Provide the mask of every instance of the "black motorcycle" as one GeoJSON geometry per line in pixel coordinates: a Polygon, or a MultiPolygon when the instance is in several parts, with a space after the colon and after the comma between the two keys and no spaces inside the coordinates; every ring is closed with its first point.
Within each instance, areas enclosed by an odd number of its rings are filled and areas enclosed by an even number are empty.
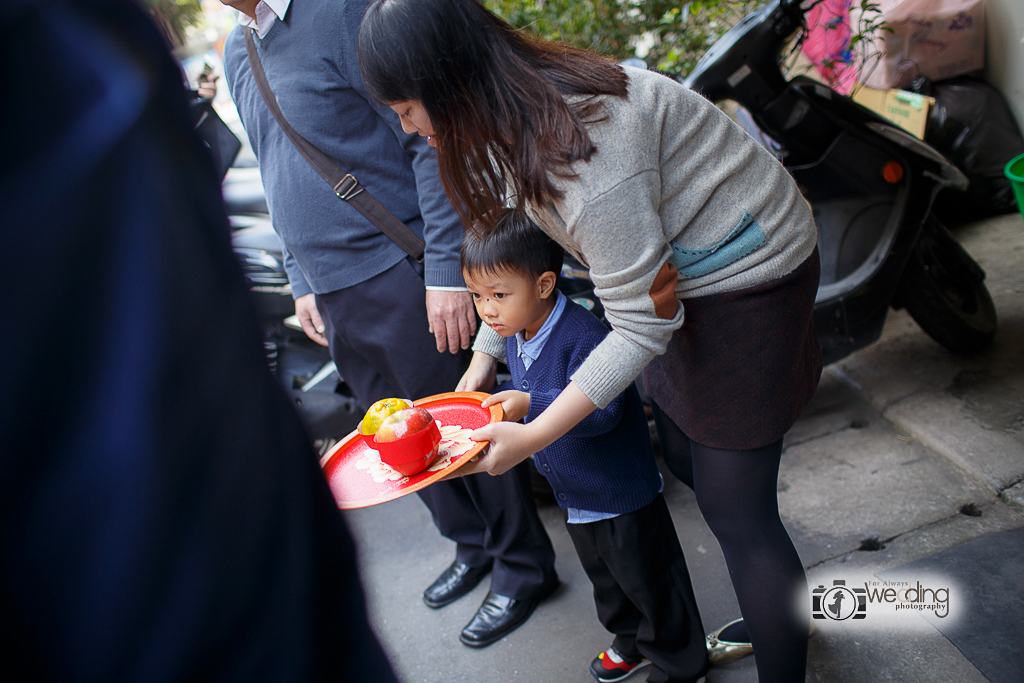
{"type": "Polygon", "coordinates": [[[951,351],[962,354],[978,353],[989,345],[996,331],[996,311],[984,283],[985,273],[933,214],[932,204],[939,191],[963,191],[968,179],[936,150],[890,122],[821,83],[801,75],[787,81],[782,66],[787,46],[807,28],[799,0],[776,0],[740,21],[709,50],[683,84],[716,103],[732,100],[748,113],[756,127],[750,131],[775,153],[795,179],[812,208],[817,227],[822,277],[813,314],[826,364],[834,362],[879,339],[889,306],[906,309],[927,334],[951,351]]]}

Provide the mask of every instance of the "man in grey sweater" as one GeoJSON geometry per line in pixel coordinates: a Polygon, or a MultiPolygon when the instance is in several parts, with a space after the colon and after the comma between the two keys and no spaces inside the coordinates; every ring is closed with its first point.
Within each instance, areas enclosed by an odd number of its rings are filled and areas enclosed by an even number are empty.
{"type": "MultiPolygon", "coordinates": [[[[228,37],[224,51],[226,79],[259,162],[273,223],[286,249],[286,267],[296,300],[296,312],[308,336],[329,348],[340,372],[366,407],[386,396],[417,398],[454,389],[467,363],[466,353],[477,324],[473,307],[461,276],[458,251],[462,229],[441,187],[434,152],[422,138],[405,134],[391,109],[372,104],[359,76],[355,44],[366,0],[221,0],[241,11],[243,24],[228,37]],[[373,196],[426,242],[423,264],[417,263],[353,207],[338,198],[295,149],[263,101],[246,57],[243,31],[251,29],[266,76],[286,119],[299,133],[357,179],[373,196]]],[[[440,608],[471,590],[491,570],[491,594],[462,635],[462,642],[475,647],[490,644],[526,620],[533,608],[556,585],[553,550],[533,504],[525,471],[494,478],[485,475],[436,484],[420,492],[442,534],[457,542],[456,560],[423,595],[428,607],[440,608]]]]}

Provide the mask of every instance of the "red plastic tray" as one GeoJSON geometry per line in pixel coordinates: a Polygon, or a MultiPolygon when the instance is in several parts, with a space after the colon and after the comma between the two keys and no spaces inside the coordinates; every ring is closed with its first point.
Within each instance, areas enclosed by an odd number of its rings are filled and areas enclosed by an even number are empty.
{"type": "MultiPolygon", "coordinates": [[[[414,476],[392,481],[376,482],[367,470],[355,466],[370,450],[357,431],[353,431],[321,458],[321,465],[339,507],[343,509],[362,508],[390,501],[417,491],[443,478],[473,458],[486,446],[488,442],[480,442],[467,452],[454,458],[450,464],[443,469],[433,472],[426,470],[414,476]]],[[[459,425],[464,428],[475,429],[501,420],[504,414],[499,404],[484,409],[479,403],[489,395],[482,392],[451,392],[415,400],[414,406],[426,408],[442,425],[459,425]]]]}

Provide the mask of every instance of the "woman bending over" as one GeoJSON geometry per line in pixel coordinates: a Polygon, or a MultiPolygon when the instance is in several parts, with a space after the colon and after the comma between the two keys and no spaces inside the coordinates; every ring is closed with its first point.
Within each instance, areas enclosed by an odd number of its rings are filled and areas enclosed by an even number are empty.
{"type": "MultiPolygon", "coordinates": [[[[375,0],[364,17],[359,40],[360,71],[370,93],[396,110],[407,132],[419,132],[437,148],[442,183],[468,229],[488,232],[507,205],[527,214],[553,239],[588,267],[612,330],[572,375],[571,382],[538,417],[526,424],[502,422],[475,431],[474,438],[491,441],[488,453],[461,471],[500,474],[557,440],[596,408],[603,408],[641,374],[653,405],[663,456],[672,473],[692,487],[704,517],[723,549],[762,681],[804,681],[808,628],[806,582],[802,564],[779,516],[776,490],[783,437],[814,393],[821,371],[821,357],[811,319],[819,275],[815,228],[810,208],[781,164],[712,104],[667,77],[615,64],[585,51],[534,39],[488,12],[477,0],[375,0]]],[[[505,340],[484,325],[474,345],[475,357],[458,389],[490,389],[505,340]]],[[[652,670],[650,681],[696,681],[705,664],[684,671],[652,670]]],[[[688,634],[696,663],[705,647],[703,632],[688,634]]]]}

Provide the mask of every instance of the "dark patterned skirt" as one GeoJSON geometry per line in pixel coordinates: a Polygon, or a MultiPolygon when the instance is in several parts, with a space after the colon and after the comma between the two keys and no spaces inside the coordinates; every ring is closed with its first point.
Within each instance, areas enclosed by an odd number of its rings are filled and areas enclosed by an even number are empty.
{"type": "Polygon", "coordinates": [[[685,316],[683,325],[673,336],[664,355],[656,357],[642,373],[646,392],[688,437],[703,445],[724,450],[744,450],[758,448],[779,440],[792,426],[814,394],[823,366],[812,317],[820,270],[817,247],[806,261],[786,276],[745,289],[683,300],[685,316]]]}

